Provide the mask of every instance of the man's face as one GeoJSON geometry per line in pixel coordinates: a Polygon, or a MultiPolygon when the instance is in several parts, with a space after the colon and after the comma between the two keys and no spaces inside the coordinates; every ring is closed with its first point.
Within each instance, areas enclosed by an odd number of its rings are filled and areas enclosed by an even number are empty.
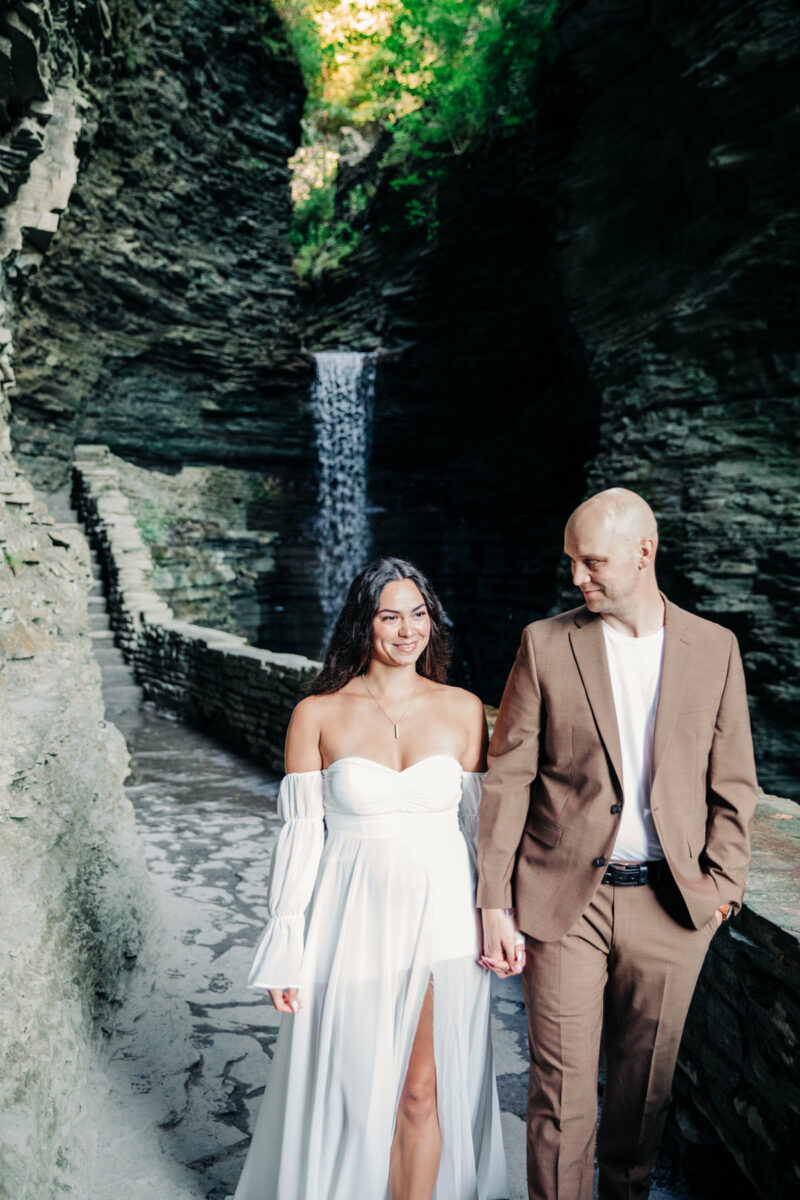
{"type": "Polygon", "coordinates": [[[640,583],[641,575],[639,564],[641,556],[639,544],[624,534],[611,528],[599,518],[586,514],[569,521],[565,533],[564,552],[570,560],[573,582],[581,591],[588,609],[596,613],[620,614],[625,612],[640,583]]]}

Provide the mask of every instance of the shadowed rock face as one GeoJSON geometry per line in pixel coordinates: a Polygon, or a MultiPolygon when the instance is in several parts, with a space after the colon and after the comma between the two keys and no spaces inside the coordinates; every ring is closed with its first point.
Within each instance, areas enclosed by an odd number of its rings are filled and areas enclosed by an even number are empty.
{"type": "MultiPolygon", "coordinates": [[[[262,27],[238,3],[118,2],[84,7],[79,17],[42,5],[40,38],[30,40],[44,88],[77,91],[79,172],[55,238],[28,229],[19,252],[6,257],[6,277],[14,297],[16,372],[12,434],[18,458],[35,481],[48,489],[64,484],[74,442],[102,442],[137,464],[177,469],[187,463],[237,467],[244,497],[238,526],[245,536],[272,542],[274,552],[257,566],[249,599],[248,632],[269,644],[300,649],[316,614],[313,548],[303,540],[315,497],[309,479],[313,449],[307,405],[314,364],[301,351],[296,282],[286,237],[291,214],[287,160],[298,139],[303,87],[278,19],[266,13],[262,27]]],[[[220,605],[214,595],[191,614],[213,622],[220,605]]],[[[31,81],[13,100],[17,119],[30,103],[31,81]]]]}
{"type": "MultiPolygon", "coordinates": [[[[588,0],[569,6],[556,31],[557,53],[542,82],[538,131],[454,162],[437,195],[438,229],[429,242],[403,227],[399,199],[381,176],[360,249],[311,302],[312,344],[381,345],[386,352],[377,376],[374,462],[376,542],[417,557],[442,587],[461,634],[465,676],[496,702],[524,621],[577,603],[558,563],[563,520],[583,495],[617,483],[636,488],[653,504],[661,523],[660,581],[673,600],[733,628],[742,643],[751,696],[761,776],[766,787],[794,792],[797,750],[789,707],[797,702],[798,644],[796,629],[798,520],[796,453],[800,219],[797,210],[800,127],[794,100],[800,53],[796,8],[789,0],[704,6],[588,0]]],[[[343,192],[374,166],[378,153],[341,182],[343,192]]]]}
{"type": "MultiPolygon", "coordinates": [[[[262,31],[237,5],[214,2],[191,6],[173,0],[154,9],[148,3],[116,5],[110,39],[95,36],[90,59],[85,41],[78,57],[79,78],[91,99],[78,148],[83,163],[58,237],[26,293],[25,314],[17,327],[19,391],[14,406],[14,437],[19,456],[38,478],[61,473],[76,439],[107,442],[115,452],[149,462],[209,461],[298,467],[308,453],[305,406],[311,369],[299,353],[295,281],[285,236],[290,214],[287,159],[298,139],[302,86],[276,19],[266,29],[277,48],[273,57],[264,49],[262,31]]],[[[78,36],[57,26],[55,37],[78,36]]]]}

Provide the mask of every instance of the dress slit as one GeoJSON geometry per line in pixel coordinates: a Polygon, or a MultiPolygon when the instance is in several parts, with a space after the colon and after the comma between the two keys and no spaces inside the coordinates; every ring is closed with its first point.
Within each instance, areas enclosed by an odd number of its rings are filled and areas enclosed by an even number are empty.
{"type": "Polygon", "coordinates": [[[392,1126],[391,1144],[393,1143],[397,1125],[397,1117],[400,1103],[407,1080],[423,1010],[429,994],[431,995],[432,1047],[433,1061],[437,1087],[437,1111],[438,1109],[438,1070],[436,1062],[435,1019],[434,1007],[435,1003],[434,974],[431,970],[420,1004],[416,1013],[416,1017],[413,1027],[413,1034],[408,1038],[407,1047],[401,1072],[397,1078],[397,1089],[392,1126]]]}
{"type": "MultiPolygon", "coordinates": [[[[438,1130],[441,1139],[441,1122],[438,1103],[439,1095],[439,1083],[435,1041],[435,993],[433,972],[431,970],[418,1012],[400,1086],[398,1092],[395,1108],[390,1147],[390,1160],[393,1153],[397,1127],[398,1113],[408,1079],[425,1007],[430,995],[430,1062],[433,1069],[434,1083],[434,1100],[438,1130]]],[[[387,1196],[391,1196],[388,1189],[387,1196]]]]}

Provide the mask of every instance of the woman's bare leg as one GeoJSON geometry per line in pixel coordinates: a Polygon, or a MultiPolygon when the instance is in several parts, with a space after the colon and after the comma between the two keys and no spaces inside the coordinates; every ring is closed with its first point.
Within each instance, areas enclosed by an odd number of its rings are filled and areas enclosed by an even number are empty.
{"type": "Polygon", "coordinates": [[[437,1177],[441,1151],[441,1136],[438,1119],[436,1070],[434,1056],[433,1019],[433,984],[431,979],[422,1007],[408,1066],[406,1078],[399,1101],[390,1161],[390,1200],[431,1200],[437,1177]]]}

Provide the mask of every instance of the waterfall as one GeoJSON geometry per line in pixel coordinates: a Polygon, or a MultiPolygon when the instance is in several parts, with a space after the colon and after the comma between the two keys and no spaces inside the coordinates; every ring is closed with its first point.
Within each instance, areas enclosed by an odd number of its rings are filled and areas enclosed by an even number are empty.
{"type": "Polygon", "coordinates": [[[324,352],[316,355],[316,378],[314,388],[313,409],[319,472],[318,511],[316,528],[320,602],[323,616],[324,639],[326,643],[351,581],[369,560],[370,536],[367,502],[367,472],[376,363],[374,356],[358,352],[324,352]]]}

